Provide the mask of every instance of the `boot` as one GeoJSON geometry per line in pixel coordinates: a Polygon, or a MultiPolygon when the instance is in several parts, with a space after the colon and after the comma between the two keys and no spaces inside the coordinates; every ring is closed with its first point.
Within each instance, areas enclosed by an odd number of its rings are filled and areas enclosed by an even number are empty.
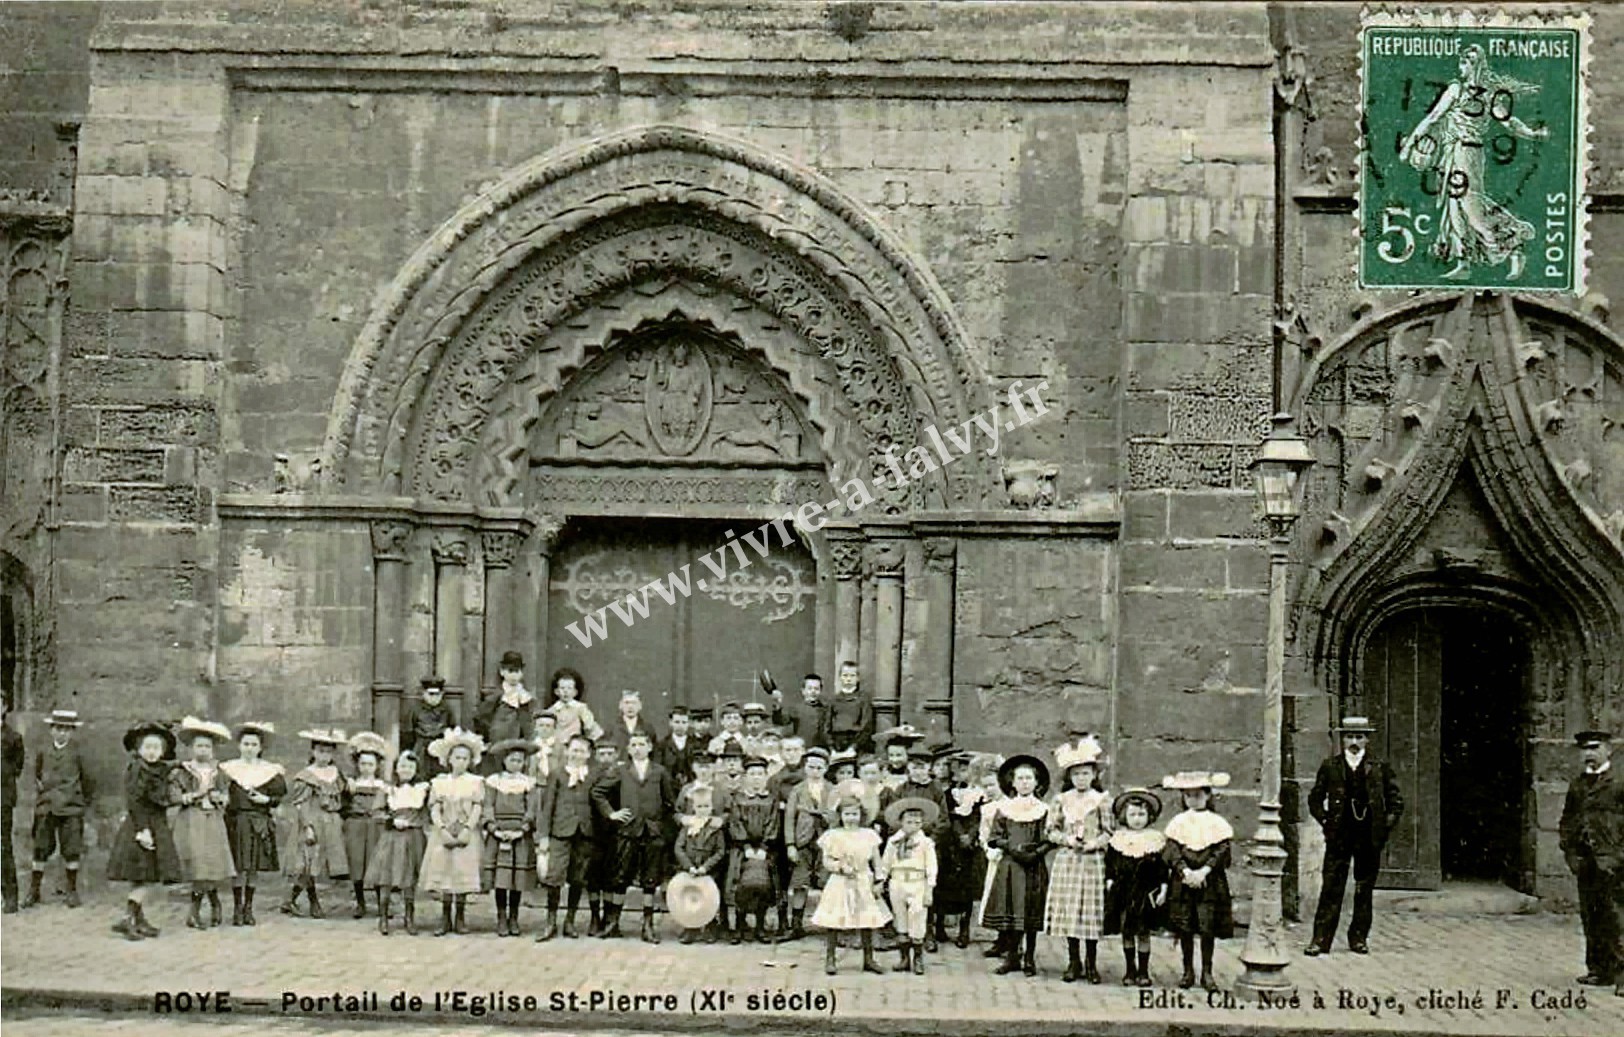
{"type": "Polygon", "coordinates": [[[30,872],[29,888],[20,906],[24,909],[38,905],[41,898],[41,886],[43,875],[43,869],[35,869],[30,872]]]}
{"type": "Polygon", "coordinates": [[[756,914],[752,938],[755,943],[759,944],[763,944],[768,942],[764,934],[765,916],[765,911],[758,911],[756,914]]]}
{"type": "MultiPolygon", "coordinates": [[[[733,927],[729,930],[728,941],[729,945],[739,945],[743,943],[744,937],[745,916],[743,911],[738,911],[733,927]]],[[[726,911],[724,908],[722,917],[724,928],[728,926],[726,911]]]]}
{"type": "Polygon", "coordinates": [[[904,941],[899,944],[899,963],[892,968],[894,972],[911,972],[913,948],[910,941],[904,941]]]}
{"type": "Polygon", "coordinates": [[[317,892],[315,880],[311,878],[306,888],[306,895],[310,905],[310,917],[314,919],[322,919],[326,917],[317,892]]]}
{"type": "Polygon", "coordinates": [[[620,924],[621,915],[623,911],[623,904],[608,903],[605,907],[606,914],[604,928],[601,937],[605,939],[621,939],[623,935],[620,924]]]}
{"type": "Polygon", "coordinates": [[[876,962],[874,958],[874,934],[872,929],[863,929],[861,933],[861,938],[863,957],[863,963],[862,968],[864,972],[876,974],[883,974],[883,970],[876,962]]]}
{"type": "Polygon", "coordinates": [[[415,897],[410,893],[403,893],[403,921],[405,932],[409,935],[415,936],[417,932],[415,921],[415,897]]]}
{"type": "Polygon", "coordinates": [[[190,895],[190,910],[184,924],[189,928],[202,929],[206,927],[201,919],[200,915],[204,897],[203,893],[194,890],[190,895]]]}
{"type": "Polygon", "coordinates": [[[543,930],[538,935],[535,942],[541,943],[550,941],[557,937],[558,933],[557,923],[557,908],[555,906],[548,909],[546,920],[543,930]]]}
{"type": "Polygon", "coordinates": [[[838,939],[838,935],[834,930],[826,932],[825,974],[834,976],[837,972],[837,964],[836,960],[838,939]]]}
{"type": "Polygon", "coordinates": [[[1061,981],[1068,983],[1074,983],[1083,976],[1084,972],[1080,956],[1079,939],[1068,937],[1066,941],[1068,954],[1068,964],[1061,981]]]}
{"type": "Polygon", "coordinates": [[[365,915],[365,897],[364,884],[360,881],[353,882],[353,889],[355,902],[355,906],[352,917],[356,919],[362,919],[365,915]]]}
{"type": "Polygon", "coordinates": [[[788,935],[788,939],[797,941],[805,938],[806,934],[804,927],[804,909],[794,909],[791,914],[791,926],[788,935]]]}
{"type": "Polygon", "coordinates": [[[297,902],[302,886],[297,880],[290,887],[284,901],[279,907],[280,913],[292,916],[300,915],[297,902]]]}
{"type": "Polygon", "coordinates": [[[602,936],[602,903],[596,899],[589,902],[590,922],[587,934],[588,938],[596,938],[602,936]]]}
{"type": "Polygon", "coordinates": [[[1003,950],[1003,960],[993,970],[995,975],[1005,975],[1019,971],[1021,966],[1018,936],[1012,933],[1000,935],[1009,937],[1005,942],[1003,950]]]}
{"type": "Polygon", "coordinates": [[[457,935],[465,935],[468,931],[465,919],[466,894],[456,894],[454,902],[454,930],[457,935]]]}
{"type": "Polygon", "coordinates": [[[925,953],[938,953],[941,944],[947,942],[943,916],[939,913],[932,911],[933,925],[927,934],[924,946],[925,953]]]}
{"type": "Polygon", "coordinates": [[[379,886],[376,893],[378,920],[378,927],[380,935],[388,936],[390,932],[389,926],[391,893],[387,888],[379,886]]]}
{"type": "Polygon", "coordinates": [[[955,947],[962,950],[968,948],[970,943],[970,913],[966,911],[960,915],[958,934],[954,942],[955,947]]]}
{"type": "Polygon", "coordinates": [[[1098,985],[1102,978],[1097,967],[1097,941],[1089,940],[1086,944],[1083,977],[1088,983],[1098,985]]]}
{"type": "Polygon", "coordinates": [[[1214,948],[1213,938],[1203,936],[1201,943],[1201,977],[1200,982],[1203,989],[1211,992],[1219,989],[1212,976],[1212,967],[1214,948]]]}
{"type": "Polygon", "coordinates": [[[441,902],[442,906],[442,921],[433,934],[437,937],[443,937],[452,931],[453,925],[453,915],[452,894],[442,894],[441,902]]]}
{"type": "Polygon", "coordinates": [[[521,891],[515,890],[510,892],[510,902],[508,920],[508,932],[510,936],[515,937],[522,936],[519,921],[519,914],[522,898],[521,891]]]}
{"type": "Polygon", "coordinates": [[[1133,986],[1137,985],[1138,974],[1135,959],[1135,952],[1131,946],[1125,946],[1123,952],[1125,967],[1125,972],[1122,981],[1122,986],[1133,986]]]}
{"type": "Polygon", "coordinates": [[[579,937],[576,924],[576,913],[577,909],[572,908],[566,911],[562,933],[563,937],[569,939],[575,939],[579,937]]]}
{"type": "Polygon", "coordinates": [[[701,942],[708,945],[717,943],[721,939],[721,935],[723,928],[718,920],[714,920],[706,926],[701,937],[701,942]]]}
{"type": "Polygon", "coordinates": [[[983,958],[994,959],[1001,959],[1007,955],[1009,933],[1003,931],[999,931],[993,943],[983,954],[983,958]]]}
{"type": "Polygon", "coordinates": [[[206,893],[211,912],[209,928],[221,926],[223,913],[221,900],[217,889],[211,889],[206,893]]]}
{"type": "Polygon", "coordinates": [[[924,975],[925,971],[925,965],[924,956],[916,951],[913,958],[913,973],[916,975],[924,975]]]}
{"type": "Polygon", "coordinates": [[[1193,963],[1193,943],[1189,937],[1181,939],[1181,950],[1183,962],[1183,970],[1179,985],[1180,989],[1188,989],[1194,987],[1195,979],[1193,963]]]}
{"type": "Polygon", "coordinates": [[[1035,964],[1035,949],[1037,932],[1028,930],[1025,934],[1025,951],[1022,963],[1022,972],[1029,977],[1036,976],[1037,972],[1035,964]]]}
{"type": "Polygon", "coordinates": [[[1149,987],[1153,983],[1149,967],[1150,951],[1141,951],[1137,954],[1139,967],[1137,977],[1137,983],[1140,988],[1149,987]]]}
{"type": "Polygon", "coordinates": [[[149,923],[145,917],[143,905],[137,903],[134,907],[134,924],[137,930],[143,937],[154,938],[160,935],[160,930],[149,923]]]}
{"type": "Polygon", "coordinates": [[[679,937],[679,944],[684,945],[691,945],[696,941],[699,930],[691,928],[684,928],[679,937]]]}
{"type": "Polygon", "coordinates": [[[788,920],[788,906],[787,901],[781,899],[777,906],[777,928],[774,942],[782,942],[788,938],[790,928],[788,920]]]}
{"type": "Polygon", "coordinates": [[[244,886],[243,891],[243,925],[248,926],[254,926],[258,923],[253,912],[253,907],[255,888],[251,886],[244,886]]]}
{"type": "Polygon", "coordinates": [[[494,935],[499,938],[507,938],[507,900],[506,891],[498,889],[495,893],[495,922],[494,935]]]}
{"type": "Polygon", "coordinates": [[[65,868],[66,893],[65,904],[68,908],[78,908],[81,902],[77,890],[78,869],[74,867],[65,868]]]}
{"type": "Polygon", "coordinates": [[[244,892],[242,887],[233,887],[232,891],[233,897],[233,910],[231,922],[232,927],[244,926],[243,913],[244,892]]]}
{"type": "Polygon", "coordinates": [[[140,941],[144,936],[136,923],[136,904],[127,900],[124,916],[112,926],[113,931],[122,934],[127,941],[140,941]]]}
{"type": "Polygon", "coordinates": [[[651,907],[645,907],[643,913],[643,919],[640,937],[645,943],[658,944],[661,940],[654,921],[653,911],[651,907]]]}

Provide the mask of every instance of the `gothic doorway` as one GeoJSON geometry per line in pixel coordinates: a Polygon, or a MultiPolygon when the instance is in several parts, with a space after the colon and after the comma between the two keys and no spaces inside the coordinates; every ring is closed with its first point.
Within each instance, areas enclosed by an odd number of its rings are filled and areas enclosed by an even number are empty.
{"type": "Polygon", "coordinates": [[[1362,676],[1365,706],[1380,724],[1372,749],[1391,763],[1406,801],[1405,814],[1389,843],[1380,882],[1389,888],[1434,889],[1450,879],[1502,882],[1526,891],[1531,885],[1527,711],[1530,660],[1527,633],[1508,615],[1491,609],[1455,605],[1414,607],[1392,615],[1377,628],[1365,647],[1362,676]]]}
{"type": "Polygon", "coordinates": [[[736,552],[726,546],[730,530],[737,538],[756,531],[760,521],[591,518],[558,545],[550,568],[547,644],[548,667],[567,666],[578,670],[587,682],[587,700],[600,720],[615,714],[620,691],[628,687],[642,692],[646,712],[660,723],[674,704],[714,707],[730,699],[749,701],[757,692],[754,674],[767,667],[786,689],[812,668],[816,636],[817,583],[814,559],[799,541],[786,548],[776,536],[765,557],[744,546],[750,565],[740,569],[736,552]],[[674,605],[654,593],[647,594],[647,617],[626,606],[625,598],[687,566],[688,596],[673,591],[674,605]],[[726,575],[718,579],[700,556],[726,561],[726,575]],[[583,645],[576,632],[588,635],[592,644],[583,645]]]}

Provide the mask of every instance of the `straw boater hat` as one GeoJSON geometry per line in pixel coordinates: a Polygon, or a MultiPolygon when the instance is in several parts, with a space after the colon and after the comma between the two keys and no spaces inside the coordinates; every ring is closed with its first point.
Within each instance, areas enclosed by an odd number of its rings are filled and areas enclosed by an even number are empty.
{"type": "Polygon", "coordinates": [[[1338,734],[1358,734],[1373,735],[1376,730],[1370,719],[1364,716],[1347,716],[1335,728],[1338,734]]]}
{"type": "Polygon", "coordinates": [[[177,737],[181,742],[189,743],[199,736],[207,736],[217,743],[231,741],[231,731],[224,724],[204,720],[188,715],[179,724],[176,731],[177,737]]]}
{"type": "Polygon", "coordinates": [[[443,764],[448,764],[450,755],[454,748],[461,746],[468,748],[472,754],[471,765],[479,762],[485,750],[484,740],[476,733],[457,726],[445,731],[443,735],[430,743],[427,752],[443,764]]]}
{"type": "Polygon", "coordinates": [[[713,878],[709,876],[695,876],[685,872],[678,872],[669,882],[666,894],[668,912],[684,928],[693,929],[702,928],[716,918],[721,904],[720,893],[713,878]]]}
{"type": "Polygon", "coordinates": [[[1091,736],[1085,735],[1076,742],[1062,745],[1056,749],[1055,754],[1058,769],[1063,781],[1068,780],[1070,771],[1075,767],[1085,765],[1093,765],[1098,769],[1103,753],[1102,746],[1091,736]]]}
{"type": "Polygon", "coordinates": [[[1230,782],[1230,775],[1225,772],[1187,771],[1164,777],[1162,784],[1163,789],[1186,791],[1202,789],[1210,790],[1227,787],[1230,782]]]}
{"type": "Polygon", "coordinates": [[[884,811],[885,822],[889,829],[895,830],[900,829],[904,813],[916,810],[922,811],[924,825],[928,827],[936,823],[940,817],[940,807],[934,801],[916,796],[910,796],[893,801],[884,811]]]}
{"type": "Polygon", "coordinates": [[[901,724],[878,733],[874,736],[876,742],[884,743],[888,747],[892,744],[901,744],[909,747],[915,743],[924,741],[926,736],[924,732],[910,724],[901,724]]]}
{"type": "Polygon", "coordinates": [[[54,709],[44,720],[45,724],[49,726],[69,727],[76,728],[82,726],[82,722],[79,718],[77,711],[68,709],[54,709]]]}
{"type": "Polygon", "coordinates": [[[1125,790],[1116,797],[1112,805],[1113,814],[1119,820],[1124,816],[1125,808],[1137,802],[1147,810],[1150,823],[1155,823],[1163,809],[1160,798],[1150,789],[1142,787],[1136,787],[1125,790]]]}
{"type": "Polygon", "coordinates": [[[757,702],[750,702],[742,706],[739,711],[743,717],[748,717],[755,716],[765,718],[769,715],[769,711],[765,705],[757,702]]]}
{"type": "Polygon", "coordinates": [[[496,761],[503,761],[508,754],[516,751],[530,754],[539,751],[539,746],[527,739],[512,738],[499,741],[486,747],[484,752],[496,761]]]}
{"type": "Polygon", "coordinates": [[[382,736],[370,731],[365,731],[356,734],[349,739],[348,744],[353,753],[357,756],[369,753],[375,756],[381,762],[388,756],[388,744],[382,736]]]}
{"type": "Polygon", "coordinates": [[[240,741],[245,734],[256,734],[260,739],[262,744],[268,742],[271,736],[275,734],[275,727],[273,723],[268,721],[246,721],[238,724],[235,733],[236,739],[240,741]]]}
{"type": "Polygon", "coordinates": [[[150,720],[137,723],[126,730],[122,740],[124,748],[131,753],[138,751],[141,742],[148,735],[156,735],[162,740],[164,747],[162,758],[168,759],[174,756],[176,745],[175,735],[166,725],[158,721],[150,720]]]}
{"type": "Polygon", "coordinates": [[[1026,766],[1032,767],[1037,777],[1037,785],[1033,794],[1040,798],[1048,792],[1050,777],[1047,765],[1038,757],[1027,754],[1016,754],[1005,760],[998,769],[998,780],[1000,788],[1009,796],[1014,796],[1013,775],[1017,767],[1026,766]]]}
{"type": "Polygon", "coordinates": [[[815,745],[808,748],[805,753],[803,758],[803,762],[815,758],[820,759],[827,764],[830,762],[830,753],[825,747],[815,745]]]}
{"type": "Polygon", "coordinates": [[[308,741],[314,745],[326,745],[337,746],[346,743],[346,736],[342,729],[334,728],[311,728],[299,732],[298,737],[308,741]]]}

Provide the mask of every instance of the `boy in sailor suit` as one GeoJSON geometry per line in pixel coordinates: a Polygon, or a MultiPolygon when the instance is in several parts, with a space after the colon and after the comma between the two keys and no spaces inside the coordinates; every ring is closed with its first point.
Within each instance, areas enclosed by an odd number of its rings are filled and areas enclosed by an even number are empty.
{"type": "Polygon", "coordinates": [[[924,972],[924,949],[938,868],[934,842],[922,832],[927,823],[934,824],[940,815],[940,808],[933,800],[914,797],[896,800],[886,811],[886,825],[896,831],[887,842],[882,858],[882,879],[888,882],[890,903],[898,931],[900,958],[893,971],[911,971],[921,976],[924,972]]]}

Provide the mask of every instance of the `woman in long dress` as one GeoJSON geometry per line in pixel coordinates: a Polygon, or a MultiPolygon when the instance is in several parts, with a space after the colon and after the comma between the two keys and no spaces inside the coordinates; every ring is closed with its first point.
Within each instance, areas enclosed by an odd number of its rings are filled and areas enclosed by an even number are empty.
{"type": "Polygon", "coordinates": [[[860,931],[864,972],[882,973],[873,956],[873,931],[891,920],[891,913],[878,896],[875,887],[875,878],[881,871],[881,838],[873,828],[864,825],[865,810],[858,798],[847,796],[838,800],[835,811],[840,827],[825,831],[817,841],[827,878],[812,921],[826,930],[826,973],[833,976],[837,970],[836,958],[840,931],[860,931]]]}
{"type": "Polygon", "coordinates": [[[260,872],[276,872],[280,869],[272,811],[288,794],[285,770],[280,764],[264,760],[261,754],[275,727],[269,721],[239,724],[237,731],[239,757],[222,762],[219,768],[229,781],[225,819],[237,875],[233,880],[233,925],[256,925],[253,907],[255,875],[260,872]]]}
{"type": "Polygon", "coordinates": [[[224,814],[228,799],[227,780],[214,756],[217,744],[230,740],[231,732],[223,725],[187,716],[178,729],[178,739],[191,748],[191,759],[170,771],[170,798],[178,806],[171,824],[184,878],[192,884],[191,907],[186,923],[189,928],[206,928],[201,918],[201,906],[206,896],[211,909],[210,928],[220,925],[223,918],[218,886],[236,875],[224,814]]]}

